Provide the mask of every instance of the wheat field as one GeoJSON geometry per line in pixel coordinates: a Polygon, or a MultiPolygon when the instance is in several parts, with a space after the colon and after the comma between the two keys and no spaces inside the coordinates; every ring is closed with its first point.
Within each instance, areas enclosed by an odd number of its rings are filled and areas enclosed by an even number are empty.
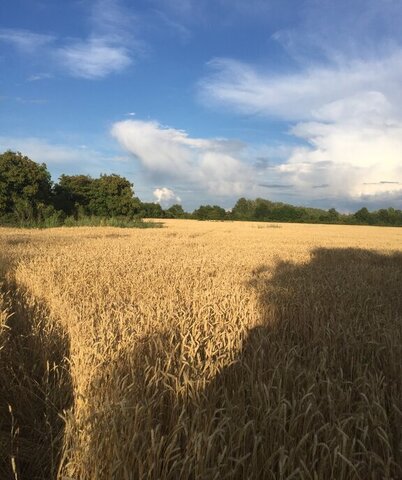
{"type": "Polygon", "coordinates": [[[163,229],[65,228],[46,230],[0,229],[0,430],[0,479],[23,479],[304,479],[402,479],[402,229],[392,228],[167,220],[163,229]]]}

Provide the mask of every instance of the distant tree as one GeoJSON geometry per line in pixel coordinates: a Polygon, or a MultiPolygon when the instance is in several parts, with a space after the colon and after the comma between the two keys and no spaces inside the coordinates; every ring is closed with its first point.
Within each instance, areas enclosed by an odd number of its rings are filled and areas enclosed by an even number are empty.
{"type": "Polygon", "coordinates": [[[330,208],[328,211],[329,216],[333,218],[338,218],[339,216],[339,215],[338,211],[334,208],[330,208]]]}
{"type": "Polygon", "coordinates": [[[338,211],[334,208],[330,208],[328,211],[328,217],[329,221],[333,222],[337,222],[339,219],[340,215],[338,211]]]}
{"type": "Polygon", "coordinates": [[[366,207],[363,207],[354,214],[354,216],[359,223],[365,224],[369,224],[373,223],[373,218],[372,216],[366,207]]]}
{"type": "Polygon", "coordinates": [[[231,214],[232,218],[241,220],[249,220],[255,218],[255,201],[246,199],[247,198],[241,197],[236,203],[232,210],[231,214]]]}
{"type": "Polygon", "coordinates": [[[215,205],[211,206],[211,205],[202,205],[193,212],[193,216],[197,219],[202,220],[224,220],[226,217],[226,211],[222,207],[215,205]]]}
{"type": "Polygon", "coordinates": [[[19,220],[32,220],[37,218],[39,210],[43,209],[46,205],[50,205],[52,199],[51,192],[51,180],[50,175],[45,164],[39,164],[24,156],[19,152],[8,151],[0,155],[0,216],[10,215],[19,220]]]}
{"type": "Polygon", "coordinates": [[[145,202],[141,202],[140,208],[141,212],[141,216],[147,218],[163,218],[164,216],[164,212],[160,204],[156,203],[149,202],[149,203],[145,202]]]}
{"type": "Polygon", "coordinates": [[[183,218],[185,215],[185,213],[182,206],[179,204],[175,204],[166,210],[166,211],[168,215],[169,216],[173,218],[183,218]]]}
{"type": "Polygon", "coordinates": [[[256,204],[254,212],[255,219],[260,220],[266,220],[270,219],[271,211],[271,202],[268,201],[263,199],[258,198],[257,200],[256,198],[256,204]]]}

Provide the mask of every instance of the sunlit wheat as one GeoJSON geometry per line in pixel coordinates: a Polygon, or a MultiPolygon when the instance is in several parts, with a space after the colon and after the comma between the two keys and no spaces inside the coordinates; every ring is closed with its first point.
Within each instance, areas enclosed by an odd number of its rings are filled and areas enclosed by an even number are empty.
{"type": "Polygon", "coordinates": [[[359,479],[402,478],[402,229],[390,228],[277,224],[273,229],[254,223],[204,222],[170,220],[163,229],[136,230],[104,228],[57,229],[42,231],[0,230],[0,241],[4,302],[0,306],[0,396],[2,467],[5,479],[14,472],[22,478],[125,479],[359,479]]]}

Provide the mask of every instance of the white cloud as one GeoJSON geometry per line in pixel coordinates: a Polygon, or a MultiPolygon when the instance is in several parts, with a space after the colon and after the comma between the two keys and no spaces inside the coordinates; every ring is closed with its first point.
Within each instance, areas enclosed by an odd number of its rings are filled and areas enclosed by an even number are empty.
{"type": "Polygon", "coordinates": [[[48,73],[37,73],[39,74],[34,74],[29,76],[26,81],[29,82],[34,82],[38,81],[52,78],[52,75],[48,73]]]}
{"type": "Polygon", "coordinates": [[[123,46],[119,46],[109,45],[105,39],[99,38],[92,38],[86,41],[79,41],[57,50],[57,55],[58,59],[71,75],[88,79],[99,78],[122,70],[129,66],[132,62],[128,49],[123,46]]]}
{"type": "Polygon", "coordinates": [[[148,172],[158,178],[178,180],[196,184],[211,193],[222,195],[234,195],[244,193],[252,183],[252,169],[242,159],[242,152],[245,146],[237,141],[231,141],[224,139],[210,139],[192,138],[184,131],[161,126],[158,122],[126,120],[114,124],[112,128],[112,134],[118,141],[122,147],[137,157],[148,172]]]}
{"type": "MultiPolygon", "coordinates": [[[[23,54],[36,55],[36,61],[46,63],[46,68],[57,68],[75,77],[90,79],[101,78],[111,74],[120,72],[132,64],[135,54],[139,54],[142,48],[139,42],[134,40],[132,30],[134,18],[132,14],[125,11],[118,0],[97,0],[91,4],[91,13],[89,17],[90,28],[88,36],[81,38],[57,38],[51,35],[41,34],[26,30],[10,29],[0,29],[0,41],[5,41],[11,44],[23,54]]],[[[52,71],[48,73],[28,76],[28,81],[35,81],[52,76],[52,71]]]]}
{"type": "Polygon", "coordinates": [[[292,149],[287,159],[270,168],[266,173],[272,177],[272,182],[294,185],[294,190],[307,199],[315,199],[324,196],[328,198],[356,200],[391,196],[402,191],[402,115],[397,107],[402,99],[402,51],[398,51],[380,60],[360,60],[334,63],[330,66],[316,66],[291,74],[279,74],[262,73],[250,66],[228,60],[220,60],[212,63],[217,72],[201,83],[201,93],[203,100],[211,104],[228,107],[238,112],[277,118],[294,123],[289,133],[304,141],[302,145],[292,149]]]}
{"type": "Polygon", "coordinates": [[[365,61],[357,60],[329,66],[315,66],[300,72],[279,75],[273,72],[261,72],[252,67],[239,62],[228,59],[217,59],[209,63],[215,72],[210,76],[200,83],[200,92],[202,100],[209,104],[228,106],[241,113],[256,114],[281,118],[287,120],[298,120],[312,117],[316,111],[333,102],[365,92],[379,91],[387,94],[390,100],[400,100],[402,92],[400,83],[402,76],[402,51],[399,51],[381,60],[371,60],[365,61]]]}
{"type": "Polygon", "coordinates": [[[154,197],[155,197],[157,202],[162,204],[163,203],[167,203],[165,204],[176,202],[181,203],[181,198],[175,194],[173,190],[166,187],[161,187],[163,188],[156,188],[153,192],[154,197]]]}
{"type": "Polygon", "coordinates": [[[44,163],[53,171],[57,173],[70,173],[75,174],[83,171],[88,172],[93,172],[97,174],[101,171],[104,171],[104,166],[113,162],[115,157],[109,157],[95,150],[81,145],[73,146],[49,142],[47,139],[35,137],[16,137],[0,136],[0,151],[12,150],[21,152],[37,163],[44,163]]]}
{"type": "Polygon", "coordinates": [[[11,44],[18,49],[26,53],[31,53],[40,48],[52,42],[55,38],[54,36],[45,34],[40,34],[32,32],[27,30],[19,29],[10,29],[4,28],[0,30],[0,40],[11,44]]]}

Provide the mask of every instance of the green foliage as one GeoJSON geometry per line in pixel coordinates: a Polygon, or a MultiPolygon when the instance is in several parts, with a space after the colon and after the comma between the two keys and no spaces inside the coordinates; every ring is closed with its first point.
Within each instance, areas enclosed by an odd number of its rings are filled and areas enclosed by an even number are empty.
{"type": "Polygon", "coordinates": [[[366,224],[371,224],[373,219],[370,213],[366,207],[363,207],[354,214],[354,216],[359,223],[366,224]]]}
{"type": "Polygon", "coordinates": [[[141,216],[145,218],[161,218],[165,215],[163,215],[163,210],[160,204],[150,202],[148,203],[141,203],[141,216]]]}
{"type": "Polygon", "coordinates": [[[27,157],[18,152],[8,151],[0,155],[0,217],[6,216],[8,218],[20,222],[37,220],[40,208],[51,203],[51,180],[45,164],[40,165],[34,162],[27,157]]]}
{"type": "Polygon", "coordinates": [[[115,174],[110,175],[101,175],[100,178],[93,180],[92,188],[90,194],[90,199],[88,207],[91,214],[104,217],[113,216],[126,216],[130,217],[139,212],[136,209],[138,206],[134,198],[133,185],[127,179],[115,174]]]}
{"type": "Polygon", "coordinates": [[[90,215],[103,217],[116,216],[125,216],[132,217],[140,212],[140,203],[138,199],[134,197],[133,185],[125,178],[115,174],[103,175],[94,179],[86,175],[77,175],[73,176],[61,175],[58,185],[55,185],[55,205],[60,209],[64,211],[66,215],[72,215],[76,218],[85,215],[90,215]]]}
{"type": "Polygon", "coordinates": [[[200,220],[224,220],[227,216],[226,212],[223,208],[216,205],[210,206],[212,205],[204,205],[206,206],[201,205],[200,207],[193,212],[193,217],[200,220]]]}
{"type": "Polygon", "coordinates": [[[71,176],[62,174],[58,183],[54,187],[54,203],[57,209],[64,211],[66,215],[71,215],[78,216],[79,213],[84,215],[84,214],[88,213],[88,207],[91,197],[91,192],[94,180],[89,175],[75,175],[71,176]]]}
{"type": "Polygon", "coordinates": [[[246,198],[242,197],[236,203],[232,210],[232,215],[233,219],[246,220],[253,218],[255,215],[255,201],[251,200],[247,200],[246,198]]]}
{"type": "Polygon", "coordinates": [[[165,213],[167,217],[170,218],[185,218],[186,214],[183,209],[183,207],[179,204],[175,204],[168,208],[165,213]]]}
{"type": "Polygon", "coordinates": [[[341,214],[335,208],[331,208],[327,211],[322,209],[305,207],[299,207],[278,202],[272,202],[268,200],[260,198],[253,200],[240,198],[236,203],[229,217],[234,220],[245,220],[283,222],[318,223],[381,225],[387,225],[402,226],[402,211],[391,208],[370,212],[365,207],[360,209],[354,214],[341,214]]]}
{"type": "Polygon", "coordinates": [[[162,226],[162,223],[152,222],[145,222],[140,219],[132,219],[125,217],[109,217],[87,216],[83,216],[76,220],[72,215],[64,220],[63,226],[67,227],[90,226],[97,226],[127,228],[158,228],[162,226]]]}

